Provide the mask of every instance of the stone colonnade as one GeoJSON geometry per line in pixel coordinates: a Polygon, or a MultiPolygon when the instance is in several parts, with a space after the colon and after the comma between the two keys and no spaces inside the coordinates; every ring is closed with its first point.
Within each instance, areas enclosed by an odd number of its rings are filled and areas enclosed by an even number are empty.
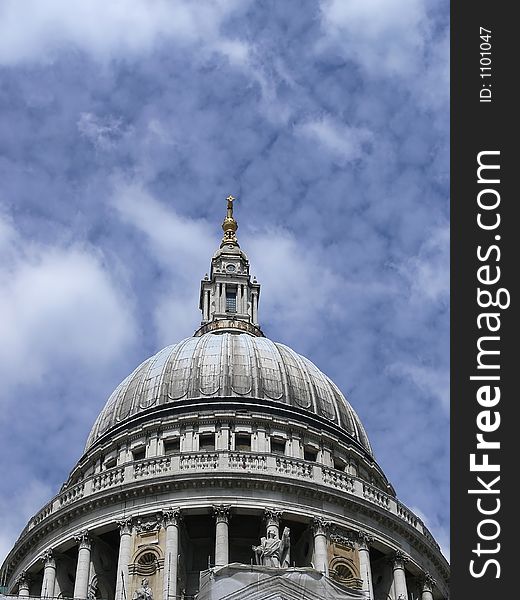
{"type": "MultiPolygon", "coordinates": [[[[163,590],[163,600],[175,599],[179,592],[177,589],[180,527],[182,518],[180,509],[168,509],[162,512],[162,525],[165,530],[165,548],[163,590]]],[[[132,558],[132,535],[134,524],[132,518],[118,522],[120,534],[120,541],[115,592],[115,600],[129,600],[129,568],[132,558]]],[[[92,542],[87,529],[74,536],[78,546],[78,555],[74,588],[74,598],[78,600],[88,600],[91,564],[91,550],[92,542]]],[[[213,505],[213,513],[215,520],[215,566],[222,566],[229,563],[229,522],[231,515],[231,505],[213,505]]],[[[333,524],[321,518],[313,518],[311,525],[314,543],[314,568],[328,576],[328,534],[333,524]]],[[[359,555],[360,575],[362,582],[362,588],[368,600],[374,599],[369,547],[374,540],[367,532],[359,531],[354,536],[359,555]]],[[[393,574],[392,587],[392,595],[395,600],[408,600],[408,595],[405,568],[407,557],[403,552],[397,551],[389,558],[393,574]]],[[[49,549],[40,557],[44,564],[41,599],[55,598],[56,562],[53,550],[49,549]]],[[[282,512],[275,509],[265,509],[264,514],[267,533],[272,532],[278,537],[282,512]]],[[[424,573],[421,583],[421,600],[434,600],[433,591],[435,582],[429,573],[424,573]]],[[[30,577],[25,571],[18,576],[18,597],[23,598],[29,597],[30,577]]]]}

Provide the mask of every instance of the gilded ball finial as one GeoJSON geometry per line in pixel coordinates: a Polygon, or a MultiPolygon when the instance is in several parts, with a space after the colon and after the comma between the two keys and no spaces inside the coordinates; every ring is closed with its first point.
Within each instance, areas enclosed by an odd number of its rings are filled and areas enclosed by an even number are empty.
{"type": "Polygon", "coordinates": [[[238,245],[238,241],[236,236],[236,232],[239,226],[233,216],[233,202],[237,199],[231,195],[226,198],[227,202],[227,213],[225,218],[222,224],[222,228],[224,232],[224,234],[221,245],[228,244],[238,245]]]}

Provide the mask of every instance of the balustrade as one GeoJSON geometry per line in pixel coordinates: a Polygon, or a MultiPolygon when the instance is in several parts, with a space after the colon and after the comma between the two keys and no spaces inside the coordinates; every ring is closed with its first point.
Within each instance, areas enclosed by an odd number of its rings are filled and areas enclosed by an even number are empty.
{"type": "Polygon", "coordinates": [[[27,529],[32,529],[57,510],[74,503],[94,493],[127,483],[168,475],[178,476],[182,473],[190,474],[198,472],[219,471],[254,472],[266,475],[270,473],[305,481],[311,480],[337,489],[375,504],[396,515],[403,521],[422,533],[431,545],[438,547],[433,537],[421,521],[405,506],[378,488],[345,472],[328,467],[317,465],[304,460],[280,455],[225,450],[224,451],[180,453],[141,460],[98,473],[69,488],[65,488],[57,497],[46,505],[31,521],[27,529]]]}

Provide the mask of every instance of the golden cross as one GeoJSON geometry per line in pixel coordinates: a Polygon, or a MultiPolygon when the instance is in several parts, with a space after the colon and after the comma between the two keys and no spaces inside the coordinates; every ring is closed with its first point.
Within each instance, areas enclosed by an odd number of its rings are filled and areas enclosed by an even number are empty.
{"type": "Polygon", "coordinates": [[[237,198],[235,198],[231,195],[230,195],[225,199],[229,202],[231,203],[237,198]]]}

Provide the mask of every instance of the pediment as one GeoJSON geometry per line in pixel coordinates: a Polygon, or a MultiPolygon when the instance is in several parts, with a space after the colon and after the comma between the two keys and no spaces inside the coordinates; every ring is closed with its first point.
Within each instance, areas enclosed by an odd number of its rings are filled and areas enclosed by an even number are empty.
{"type": "MultiPolygon", "coordinates": [[[[322,597],[323,590],[318,588],[316,580],[306,578],[302,579],[303,585],[295,581],[279,576],[269,577],[261,581],[256,581],[239,589],[227,595],[221,597],[221,600],[316,600],[317,597],[322,597]]],[[[359,600],[360,595],[355,591],[351,594],[340,589],[329,580],[324,585],[327,589],[327,598],[331,600],[359,600]]]]}

